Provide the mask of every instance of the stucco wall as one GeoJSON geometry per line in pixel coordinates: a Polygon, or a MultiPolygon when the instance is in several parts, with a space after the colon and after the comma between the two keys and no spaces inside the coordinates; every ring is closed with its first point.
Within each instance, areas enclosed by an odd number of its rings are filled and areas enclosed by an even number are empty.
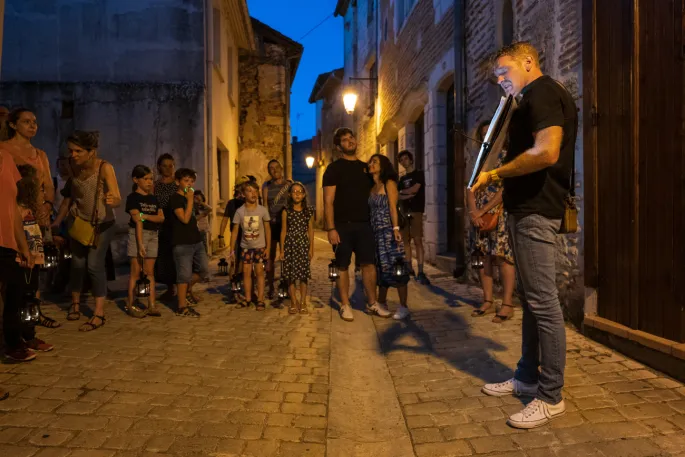
{"type": "MultiPolygon", "coordinates": [[[[39,132],[33,143],[36,147],[46,150],[55,175],[55,162],[60,151],[64,152],[64,140],[75,129],[100,130],[100,156],[112,164],[115,170],[123,199],[131,192],[132,182],[129,174],[135,165],[144,164],[154,169],[157,157],[165,153],[171,153],[176,159],[177,167],[190,167],[199,171],[198,183],[204,183],[203,167],[204,109],[202,86],[190,84],[171,85],[165,84],[63,84],[3,83],[0,87],[0,103],[12,106],[21,105],[31,107],[36,113],[39,123],[39,132]],[[71,100],[74,104],[73,119],[62,119],[62,100],[71,100]]],[[[128,220],[123,204],[115,211],[119,229],[125,229],[128,220]]],[[[115,257],[121,260],[125,257],[125,241],[115,243],[115,257]]]]}
{"type": "Polygon", "coordinates": [[[137,0],[6,0],[3,58],[3,81],[109,81],[134,82],[189,81],[202,82],[204,77],[203,39],[203,0],[157,0],[153,2],[137,0]]]}

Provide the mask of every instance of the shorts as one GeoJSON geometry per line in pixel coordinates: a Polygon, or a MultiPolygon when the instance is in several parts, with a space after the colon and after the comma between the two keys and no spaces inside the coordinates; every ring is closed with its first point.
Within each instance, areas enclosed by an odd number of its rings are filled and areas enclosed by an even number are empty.
{"type": "MultiPolygon", "coordinates": [[[[146,252],[146,258],[158,258],[158,246],[159,244],[158,231],[154,230],[143,230],[142,232],[143,246],[146,252]]],[[[136,229],[129,227],[128,238],[127,253],[128,257],[138,257],[138,247],[136,237],[136,229]]]]}
{"type": "Polygon", "coordinates": [[[240,258],[243,263],[247,264],[251,264],[255,263],[257,264],[262,263],[266,263],[267,257],[266,249],[264,248],[247,249],[243,248],[241,252],[240,258]]]}
{"type": "Polygon", "coordinates": [[[349,266],[351,262],[351,257],[354,252],[357,265],[371,265],[375,264],[375,242],[373,230],[369,222],[354,223],[336,224],[336,228],[339,235],[341,243],[334,248],[336,262],[338,267],[342,270],[346,270],[349,266]]]}
{"type": "Polygon", "coordinates": [[[401,231],[402,237],[405,242],[415,238],[423,238],[423,213],[419,212],[411,212],[410,214],[411,216],[405,226],[401,231]]]}
{"type": "Polygon", "coordinates": [[[209,275],[208,257],[203,242],[185,245],[177,245],[173,247],[173,254],[176,268],[177,284],[185,284],[191,282],[193,273],[197,273],[201,279],[207,279],[209,275]]]}

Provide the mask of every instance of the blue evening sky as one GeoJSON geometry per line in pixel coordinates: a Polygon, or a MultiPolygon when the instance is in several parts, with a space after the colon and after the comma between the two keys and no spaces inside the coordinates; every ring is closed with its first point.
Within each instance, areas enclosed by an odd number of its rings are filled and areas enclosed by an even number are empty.
{"type": "Polygon", "coordinates": [[[301,43],[304,47],[304,53],[300,63],[292,89],[291,104],[291,134],[301,140],[311,138],[315,133],[315,114],[314,105],[307,102],[318,75],[343,66],[343,26],[341,17],[330,17],[325,23],[301,40],[306,33],[334,11],[338,0],[289,0],[285,1],[269,0],[247,0],[250,15],[292,39],[301,43]]]}

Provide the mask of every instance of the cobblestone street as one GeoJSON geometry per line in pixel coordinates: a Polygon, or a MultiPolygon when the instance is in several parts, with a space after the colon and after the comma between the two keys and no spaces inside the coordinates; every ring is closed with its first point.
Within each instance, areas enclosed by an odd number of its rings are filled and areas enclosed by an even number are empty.
{"type": "MultiPolygon", "coordinates": [[[[161,318],[132,319],[122,312],[121,303],[108,303],[107,325],[89,334],[76,331],[80,323],[65,321],[67,303],[46,307],[46,314],[61,321],[63,327],[53,330],[40,328],[37,335],[56,346],[53,352],[40,355],[28,364],[0,364],[0,383],[11,391],[11,397],[0,403],[0,457],[251,456],[318,456],[429,457],[479,455],[516,457],[627,456],[685,456],[685,386],[589,340],[569,327],[565,396],[567,413],[547,426],[528,432],[507,427],[506,417],[522,408],[521,399],[485,397],[480,391],[481,384],[509,378],[520,353],[520,309],[513,320],[500,325],[489,322],[492,316],[470,318],[471,311],[480,301],[480,289],[458,284],[450,276],[428,268],[432,286],[424,287],[412,281],[409,294],[412,319],[405,323],[370,317],[356,310],[354,323],[342,323],[331,303],[331,286],[327,279],[328,246],[322,242],[323,234],[317,232],[317,254],[313,271],[312,301],[324,304],[307,316],[295,315],[269,307],[265,312],[236,309],[223,303],[224,278],[213,277],[198,307],[201,319],[180,319],[165,307],[161,318]]],[[[364,305],[358,281],[354,302],[359,311],[364,305]]],[[[125,278],[121,278],[111,286],[120,297],[125,278]]],[[[389,293],[391,310],[398,304],[395,291],[389,293]]]]}

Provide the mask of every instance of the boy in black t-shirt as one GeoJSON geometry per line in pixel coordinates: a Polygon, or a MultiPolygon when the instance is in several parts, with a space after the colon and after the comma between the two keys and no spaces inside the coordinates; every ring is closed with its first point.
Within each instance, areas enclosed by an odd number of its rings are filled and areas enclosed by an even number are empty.
{"type": "MultiPolygon", "coordinates": [[[[431,285],[423,271],[424,261],[423,236],[423,214],[425,210],[425,179],[423,171],[414,169],[414,156],[409,150],[399,152],[398,158],[399,162],[406,171],[404,175],[400,177],[398,185],[403,212],[408,217],[402,232],[407,262],[412,265],[411,243],[412,239],[415,245],[418,270],[417,281],[425,285],[431,285]]],[[[411,273],[413,274],[413,267],[411,273]]]]}
{"type": "Polygon", "coordinates": [[[195,305],[199,299],[192,294],[192,286],[201,280],[208,277],[208,257],[202,239],[202,235],[198,228],[193,208],[194,202],[194,191],[192,187],[196,178],[196,171],[182,167],[175,174],[176,182],[179,187],[177,193],[171,196],[169,200],[169,209],[173,212],[172,237],[173,252],[177,275],[178,305],[177,315],[188,317],[197,317],[201,316],[195,309],[187,305],[187,301],[195,305]]]}

